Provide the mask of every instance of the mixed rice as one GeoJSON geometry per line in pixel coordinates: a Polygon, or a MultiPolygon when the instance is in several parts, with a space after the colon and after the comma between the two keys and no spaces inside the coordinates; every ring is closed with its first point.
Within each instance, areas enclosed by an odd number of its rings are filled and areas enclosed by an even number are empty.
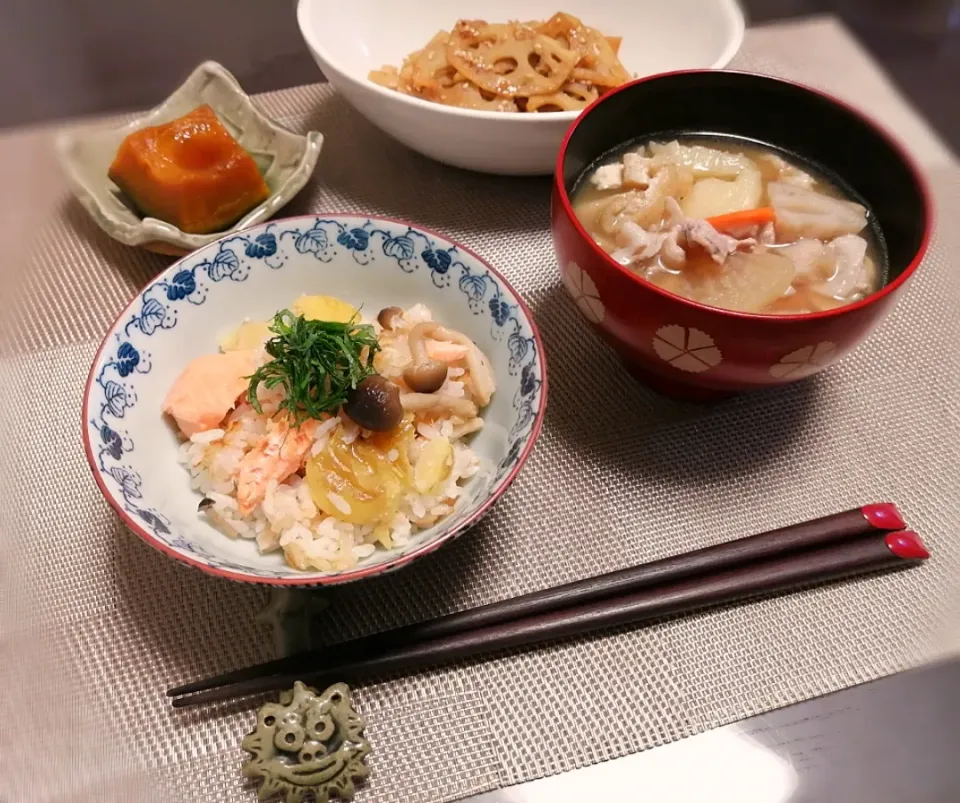
{"type": "MultiPolygon", "coordinates": [[[[388,327],[372,323],[381,348],[372,361],[378,375],[396,383],[403,406],[403,425],[394,434],[369,431],[358,426],[341,408],[319,419],[295,424],[282,406],[284,391],[261,384],[255,389],[260,413],[245,394],[216,426],[197,427],[182,420],[175,404],[164,403],[186,439],[180,448],[180,461],[189,469],[193,488],[204,495],[199,510],[229,537],[254,539],[262,552],[282,551],[287,562],[299,570],[343,571],[372,556],[378,548],[405,546],[418,530],[432,526],[453,512],[465,481],[481,470],[481,461],[466,441],[484,425],[480,413],[493,392],[493,375],[486,357],[464,336],[441,327],[419,327],[427,354],[447,367],[441,387],[431,394],[412,392],[403,375],[415,358],[409,340],[414,327],[431,322],[431,312],[421,304],[404,311],[397,310],[388,327]],[[365,493],[385,475],[398,482],[389,493],[365,493]]],[[[252,350],[251,363],[261,366],[268,358],[262,346],[268,337],[262,328],[260,341],[252,350]]]]}

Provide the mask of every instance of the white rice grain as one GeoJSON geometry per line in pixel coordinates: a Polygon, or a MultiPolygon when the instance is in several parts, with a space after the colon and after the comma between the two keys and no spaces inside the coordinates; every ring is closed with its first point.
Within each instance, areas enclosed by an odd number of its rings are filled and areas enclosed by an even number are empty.
{"type": "Polygon", "coordinates": [[[408,518],[402,513],[397,513],[391,522],[390,527],[390,534],[392,542],[397,546],[402,546],[407,544],[411,538],[412,530],[412,525],[408,518]]]}
{"type": "Polygon", "coordinates": [[[329,438],[341,421],[340,417],[335,416],[328,419],[315,429],[314,443],[311,449],[311,456],[316,457],[325,450],[329,442],[329,438]]]}
{"type": "Polygon", "coordinates": [[[376,529],[376,525],[354,525],[354,538],[357,543],[375,543],[374,533],[376,529]]]}
{"type": "Polygon", "coordinates": [[[235,486],[233,482],[228,479],[212,481],[209,485],[208,490],[224,494],[230,494],[234,492],[235,486]]]}
{"type": "Polygon", "coordinates": [[[350,419],[346,418],[342,420],[342,439],[345,444],[351,444],[358,438],[361,429],[353,422],[350,419]]]}
{"type": "Polygon", "coordinates": [[[329,500],[339,511],[345,515],[350,515],[352,512],[352,507],[343,497],[335,493],[328,493],[327,496],[329,500]]]}
{"type": "Polygon", "coordinates": [[[356,559],[362,560],[373,555],[376,550],[376,546],[373,544],[366,543],[357,545],[352,548],[353,554],[356,559]]]}
{"type": "Polygon", "coordinates": [[[298,540],[310,543],[314,540],[311,532],[307,527],[300,523],[295,523],[284,531],[279,538],[279,542],[280,546],[286,546],[292,542],[298,540]]]}
{"type": "Polygon", "coordinates": [[[274,530],[281,532],[292,526],[303,518],[296,490],[287,485],[279,485],[273,480],[268,486],[261,508],[266,519],[274,530]]]}
{"type": "Polygon", "coordinates": [[[404,328],[408,328],[412,329],[416,324],[432,320],[432,314],[428,308],[423,304],[418,303],[404,312],[403,321],[404,328]]]}
{"type": "Polygon", "coordinates": [[[463,382],[450,378],[448,373],[448,377],[437,393],[443,395],[458,398],[462,398],[466,396],[465,386],[463,382]]]}
{"type": "Polygon", "coordinates": [[[441,434],[439,427],[433,423],[421,422],[416,425],[416,430],[421,436],[427,440],[433,440],[439,438],[441,434]]]}
{"type": "Polygon", "coordinates": [[[325,517],[315,526],[314,531],[315,538],[322,540],[325,538],[336,538],[340,536],[336,527],[336,520],[331,517],[325,517]]]}
{"type": "MultiPolygon", "coordinates": [[[[280,547],[280,535],[269,529],[261,529],[257,532],[256,539],[258,547],[261,552],[268,552],[276,550],[280,547]]],[[[258,526],[263,526],[263,522],[258,522],[258,526]]]]}
{"type": "Polygon", "coordinates": [[[225,434],[225,430],[218,428],[196,433],[189,438],[192,444],[209,444],[222,439],[225,434]]]}
{"type": "Polygon", "coordinates": [[[308,483],[304,482],[300,482],[297,491],[297,499],[299,504],[302,517],[306,519],[312,519],[317,515],[318,511],[312,497],[308,483]]]}
{"type": "Polygon", "coordinates": [[[413,496],[415,497],[410,498],[410,506],[412,514],[416,518],[423,518],[426,514],[426,508],[420,498],[413,496]]]}
{"type": "MultiPolygon", "coordinates": [[[[220,517],[224,524],[232,530],[232,537],[254,538],[255,534],[247,523],[235,516],[220,514],[220,517]]],[[[214,506],[214,511],[218,510],[214,506]]]]}
{"type": "Polygon", "coordinates": [[[211,475],[211,480],[222,480],[230,478],[236,475],[241,461],[245,453],[243,449],[234,447],[213,448],[208,469],[211,475]]]}

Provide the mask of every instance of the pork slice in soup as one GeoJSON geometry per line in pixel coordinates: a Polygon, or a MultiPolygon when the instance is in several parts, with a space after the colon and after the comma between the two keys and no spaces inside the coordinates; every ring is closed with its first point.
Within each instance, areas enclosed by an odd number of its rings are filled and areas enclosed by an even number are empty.
{"type": "Polygon", "coordinates": [[[852,303],[877,290],[882,282],[882,245],[872,227],[868,209],[853,199],[841,186],[765,147],[736,140],[687,138],[668,141],[652,141],[629,149],[589,169],[574,191],[573,205],[578,218],[597,243],[617,261],[667,291],[705,304],[738,311],[775,314],[813,313],[852,303]]]}

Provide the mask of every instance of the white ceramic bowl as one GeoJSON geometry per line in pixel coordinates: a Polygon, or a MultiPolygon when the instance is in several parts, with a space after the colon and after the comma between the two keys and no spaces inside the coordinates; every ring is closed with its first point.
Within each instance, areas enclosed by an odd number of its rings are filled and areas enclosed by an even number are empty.
{"type": "Polygon", "coordinates": [[[450,30],[459,17],[494,21],[547,19],[561,9],[607,35],[623,37],[619,56],[626,69],[638,77],[677,70],[725,67],[737,52],[744,34],[744,16],[736,0],[671,0],[664,2],[613,0],[456,0],[420,0],[415,6],[390,0],[339,2],[335,0],[298,0],[299,28],[314,58],[332,85],[367,119],[397,140],[429,157],[448,164],[481,172],[510,175],[546,175],[552,172],[562,138],[578,112],[531,114],[483,112],[449,107],[400,94],[368,81],[368,72],[387,64],[399,66],[407,54],[424,46],[440,30],[450,30]]]}
{"type": "Polygon", "coordinates": [[[132,531],[168,555],[210,573],[237,580],[276,585],[316,585],[356,580],[398,567],[437,548],[475,523],[506,489],[524,463],[540,430],[546,403],[546,370],[540,337],[527,307],[502,276],[475,254],[430,231],[399,222],[362,216],[334,214],[281,220],[245,230],[197,250],[159,275],[129,304],[109,330],[95,358],[84,395],[83,436],[87,456],[99,489],[132,531]],[[179,439],[161,414],[160,404],[177,375],[192,358],[216,351],[219,337],[247,318],[265,321],[304,293],[333,295],[373,313],[386,306],[425,303],[438,319],[469,335],[489,357],[498,383],[493,401],[484,411],[485,427],[473,437],[472,446],[491,468],[473,477],[451,516],[414,537],[406,547],[378,551],[352,570],[334,574],[298,571],[287,565],[279,553],[261,554],[252,540],[232,540],[212,527],[196,509],[201,497],[191,489],[187,470],[177,462],[179,439]]]}

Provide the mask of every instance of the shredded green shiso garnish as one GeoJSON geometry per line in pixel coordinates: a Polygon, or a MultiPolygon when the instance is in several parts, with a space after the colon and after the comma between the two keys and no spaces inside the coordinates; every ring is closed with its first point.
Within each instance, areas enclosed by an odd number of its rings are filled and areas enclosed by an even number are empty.
{"type": "Polygon", "coordinates": [[[290,310],[282,310],[275,315],[269,327],[274,336],[265,345],[266,352],[272,359],[257,370],[250,378],[247,396],[251,406],[259,413],[263,412],[256,392],[261,382],[268,390],[282,386],[285,394],[279,409],[288,411],[297,425],[309,419],[319,419],[324,413],[336,411],[346,401],[348,393],[367,377],[374,374],[373,357],[380,348],[373,326],[357,323],[356,317],[347,323],[311,320],[295,315],[290,310]],[[368,350],[365,361],[361,361],[361,352],[368,350]]]}

